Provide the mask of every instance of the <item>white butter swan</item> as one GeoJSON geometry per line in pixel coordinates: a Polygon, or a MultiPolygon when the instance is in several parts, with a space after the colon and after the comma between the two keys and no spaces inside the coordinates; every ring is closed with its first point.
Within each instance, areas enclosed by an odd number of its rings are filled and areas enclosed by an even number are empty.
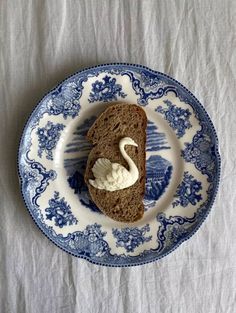
{"type": "Polygon", "coordinates": [[[112,163],[109,159],[105,158],[99,158],[95,163],[92,169],[93,174],[95,178],[94,180],[90,179],[89,182],[92,186],[98,189],[103,189],[109,191],[113,191],[122,189],[127,188],[133,185],[138,180],[139,176],[138,168],[133,161],[126,152],[124,148],[126,145],[130,145],[138,147],[134,140],[129,137],[125,137],[120,140],[119,144],[119,148],[121,153],[123,157],[127,162],[129,166],[129,171],[123,166],[118,163],[112,163]]]}

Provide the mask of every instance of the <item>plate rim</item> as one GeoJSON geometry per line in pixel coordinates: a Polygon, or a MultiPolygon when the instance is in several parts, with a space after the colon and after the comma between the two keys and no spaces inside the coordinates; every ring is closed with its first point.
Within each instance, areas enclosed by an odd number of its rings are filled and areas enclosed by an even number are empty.
{"type": "Polygon", "coordinates": [[[154,262],[166,256],[171,253],[179,247],[183,243],[191,238],[199,229],[207,218],[211,211],[213,205],[215,201],[219,188],[221,173],[221,158],[219,148],[219,142],[217,134],[213,123],[208,113],[205,108],[192,92],[174,78],[166,74],[152,69],[144,65],[134,63],[118,62],[111,63],[105,63],[99,64],[94,66],[86,67],[73,73],[65,78],[44,94],[37,102],[33,108],[31,112],[24,123],[18,144],[17,153],[17,173],[19,181],[21,195],[26,208],[35,224],[36,224],[38,228],[52,243],[65,252],[78,258],[86,260],[93,264],[109,267],[129,267],[142,265],[154,262]],[[211,128],[211,130],[214,136],[215,144],[216,163],[217,167],[216,169],[217,173],[215,180],[216,180],[215,189],[212,195],[212,198],[208,206],[208,208],[204,216],[200,222],[196,225],[195,229],[184,238],[183,238],[173,247],[169,251],[150,260],[131,263],[115,264],[111,264],[103,262],[98,262],[94,260],[87,256],[81,255],[77,255],[72,252],[67,250],[60,246],[48,236],[46,232],[40,226],[36,218],[32,214],[30,209],[26,201],[23,189],[23,179],[20,172],[20,157],[21,147],[23,144],[23,140],[30,121],[33,116],[43,100],[52,92],[55,90],[66,81],[76,75],[81,74],[94,69],[100,68],[107,67],[116,66],[127,66],[146,70],[156,75],[160,75],[165,77],[169,79],[174,82],[186,91],[197,103],[201,108],[211,128]]]}

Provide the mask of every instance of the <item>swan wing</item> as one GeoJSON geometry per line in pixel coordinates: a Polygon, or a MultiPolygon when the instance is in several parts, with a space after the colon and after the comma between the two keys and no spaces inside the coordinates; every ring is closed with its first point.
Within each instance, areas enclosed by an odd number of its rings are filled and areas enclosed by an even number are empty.
{"type": "Polygon", "coordinates": [[[113,184],[115,187],[116,188],[120,186],[122,186],[129,176],[129,173],[127,169],[121,165],[117,163],[112,163],[111,166],[111,170],[106,176],[106,181],[109,183],[113,184]]]}
{"type": "Polygon", "coordinates": [[[106,178],[107,174],[112,171],[112,164],[109,159],[103,158],[99,158],[95,163],[92,169],[93,174],[95,178],[99,179],[104,178],[106,178]]]}
{"type": "Polygon", "coordinates": [[[131,177],[130,176],[129,172],[126,168],[121,165],[117,163],[112,163],[107,159],[103,158],[99,158],[95,163],[92,169],[93,175],[94,173],[95,180],[89,180],[90,184],[94,187],[100,189],[104,189],[110,191],[118,190],[121,189],[126,188],[127,183],[129,183],[131,177]]]}

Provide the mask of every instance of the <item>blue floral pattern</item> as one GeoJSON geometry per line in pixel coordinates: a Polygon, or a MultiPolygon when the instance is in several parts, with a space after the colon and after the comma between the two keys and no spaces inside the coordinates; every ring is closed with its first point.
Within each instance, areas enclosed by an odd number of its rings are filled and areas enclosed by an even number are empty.
{"type": "Polygon", "coordinates": [[[111,78],[113,77],[107,75],[103,78],[103,82],[98,80],[95,81],[92,85],[92,90],[90,93],[88,101],[91,103],[97,101],[109,102],[110,101],[116,100],[119,98],[117,97],[125,98],[127,95],[122,91],[122,87],[121,85],[116,83],[116,78],[111,78]]]}
{"type": "Polygon", "coordinates": [[[202,190],[202,183],[196,180],[192,175],[187,172],[184,172],[184,175],[183,180],[179,186],[178,185],[177,190],[175,196],[177,198],[172,204],[173,207],[180,205],[184,207],[188,206],[188,204],[196,205],[202,198],[201,194],[199,194],[199,191],[202,190]]]}
{"type": "Polygon", "coordinates": [[[150,241],[152,238],[152,236],[145,237],[146,233],[150,231],[150,226],[147,224],[141,228],[136,227],[132,228],[128,228],[128,227],[121,229],[114,229],[112,230],[113,236],[117,239],[116,244],[117,247],[123,247],[128,252],[134,252],[135,248],[146,242],[150,241]]]}
{"type": "Polygon", "coordinates": [[[77,224],[78,220],[76,219],[72,213],[70,205],[67,204],[64,197],[60,199],[59,192],[54,192],[54,198],[50,199],[48,203],[49,207],[45,209],[46,215],[46,219],[53,221],[54,219],[55,225],[61,228],[65,226],[66,225],[70,225],[77,224]]]}
{"type": "Polygon", "coordinates": [[[75,118],[78,114],[81,107],[79,102],[79,98],[81,97],[83,87],[82,86],[82,82],[80,83],[70,82],[64,85],[61,85],[52,92],[51,97],[48,101],[47,104],[48,115],[57,115],[62,114],[65,120],[66,118],[70,116],[70,117],[75,118]]]}
{"type": "Polygon", "coordinates": [[[185,148],[182,152],[182,155],[187,162],[191,162],[202,174],[206,174],[208,176],[208,180],[211,182],[213,181],[217,173],[216,168],[216,159],[215,144],[210,135],[207,125],[203,124],[201,130],[197,132],[193,139],[191,143],[185,143],[185,148]]]}
{"type": "Polygon", "coordinates": [[[167,105],[167,108],[163,108],[162,106],[157,106],[156,111],[164,115],[165,120],[167,120],[169,124],[175,131],[178,138],[179,138],[183,137],[187,129],[191,128],[192,126],[189,120],[191,113],[188,109],[183,109],[173,104],[172,105],[172,101],[167,100],[162,101],[167,105]]]}
{"type": "Polygon", "coordinates": [[[68,235],[66,238],[61,237],[61,239],[64,243],[66,242],[72,251],[76,251],[75,252],[85,256],[92,257],[96,256],[97,257],[101,257],[107,254],[109,254],[108,253],[110,249],[107,243],[104,239],[106,232],[101,231],[101,225],[100,225],[96,223],[91,225],[87,225],[84,231],[78,231],[68,235]]]}
{"type": "Polygon", "coordinates": [[[61,130],[63,130],[65,126],[64,125],[60,123],[54,124],[52,122],[48,121],[46,125],[43,127],[38,128],[36,133],[38,136],[39,143],[38,150],[38,156],[41,158],[44,151],[46,154],[46,158],[50,160],[53,160],[53,150],[56,146],[61,134],[61,130]]]}

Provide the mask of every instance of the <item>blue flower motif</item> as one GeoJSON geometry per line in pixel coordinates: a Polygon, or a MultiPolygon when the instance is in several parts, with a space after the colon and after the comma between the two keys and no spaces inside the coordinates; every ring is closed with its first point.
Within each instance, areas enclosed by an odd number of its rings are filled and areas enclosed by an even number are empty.
{"type": "Polygon", "coordinates": [[[150,227],[147,223],[144,227],[140,228],[140,229],[136,227],[134,228],[125,228],[118,230],[120,229],[114,229],[112,230],[113,236],[117,239],[116,244],[117,247],[123,247],[128,252],[133,252],[135,248],[146,242],[150,241],[152,238],[152,236],[146,237],[145,236],[146,233],[150,231],[150,227]]]}
{"type": "Polygon", "coordinates": [[[169,124],[171,128],[172,127],[176,132],[177,137],[179,138],[183,137],[187,129],[191,128],[192,126],[189,120],[191,113],[188,109],[183,109],[173,104],[172,105],[172,101],[167,100],[162,101],[167,105],[167,108],[163,108],[162,106],[158,106],[155,111],[156,111],[164,115],[165,121],[166,119],[169,124]]]}
{"type": "Polygon", "coordinates": [[[59,196],[59,192],[54,192],[54,198],[50,199],[48,203],[49,207],[45,209],[46,213],[46,219],[53,220],[55,221],[55,226],[59,226],[61,228],[66,225],[70,225],[77,224],[78,220],[76,219],[72,213],[70,205],[67,204],[64,197],[60,199],[59,196]]]}
{"type": "Polygon", "coordinates": [[[118,98],[118,96],[124,98],[127,96],[122,90],[122,86],[120,84],[116,84],[116,79],[106,75],[103,79],[104,82],[96,80],[92,85],[92,90],[90,93],[88,101],[91,103],[97,101],[102,101],[106,102],[119,99],[118,98]]]}
{"type": "Polygon", "coordinates": [[[178,185],[177,190],[175,196],[177,199],[172,204],[173,207],[180,205],[184,207],[185,207],[190,203],[195,206],[202,198],[201,194],[198,194],[201,189],[202,191],[202,186],[201,182],[197,181],[194,177],[187,172],[184,172],[184,176],[183,180],[179,186],[178,185]]]}
{"type": "Polygon", "coordinates": [[[36,133],[38,136],[39,145],[38,152],[38,156],[41,158],[44,151],[46,154],[46,158],[50,160],[53,160],[53,155],[52,151],[56,146],[61,134],[61,130],[63,130],[65,126],[62,124],[56,123],[58,124],[54,124],[51,122],[49,120],[45,126],[46,127],[38,128],[36,133]]]}

